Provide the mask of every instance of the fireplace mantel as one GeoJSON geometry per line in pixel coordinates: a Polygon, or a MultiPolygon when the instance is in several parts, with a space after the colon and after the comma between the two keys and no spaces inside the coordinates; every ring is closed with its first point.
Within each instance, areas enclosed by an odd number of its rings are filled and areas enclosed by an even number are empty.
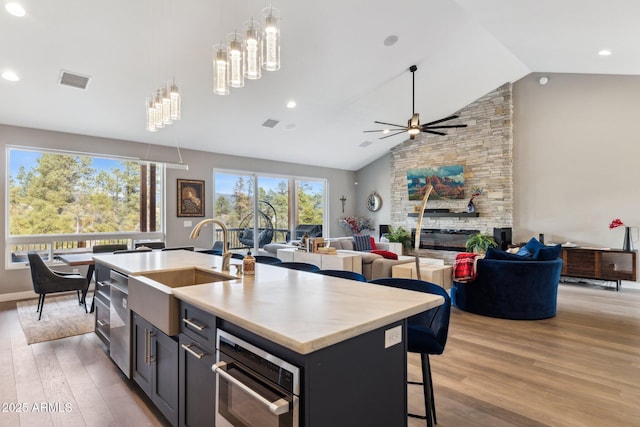
{"type": "MultiPolygon", "coordinates": [[[[423,212],[422,216],[425,217],[479,217],[479,212],[474,212],[471,213],[467,212],[423,212]]],[[[420,213],[409,213],[407,217],[418,217],[420,213]]]]}

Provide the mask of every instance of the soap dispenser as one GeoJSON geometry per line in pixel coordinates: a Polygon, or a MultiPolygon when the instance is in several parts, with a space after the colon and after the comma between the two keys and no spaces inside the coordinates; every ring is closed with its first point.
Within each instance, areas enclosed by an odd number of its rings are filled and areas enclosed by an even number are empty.
{"type": "Polygon", "coordinates": [[[244,257],[243,262],[243,266],[244,274],[247,275],[254,275],[255,273],[255,265],[256,261],[254,257],[252,256],[250,251],[248,251],[247,255],[244,257]]]}

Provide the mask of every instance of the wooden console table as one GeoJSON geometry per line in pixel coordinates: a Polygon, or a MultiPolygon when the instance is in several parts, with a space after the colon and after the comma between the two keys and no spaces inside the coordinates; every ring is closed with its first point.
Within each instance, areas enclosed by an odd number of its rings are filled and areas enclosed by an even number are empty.
{"type": "Polygon", "coordinates": [[[561,275],[572,277],[595,279],[612,281],[616,281],[616,291],[618,291],[622,280],[637,281],[637,251],[627,251],[612,249],[578,248],[563,248],[561,254],[563,265],[561,275]]]}

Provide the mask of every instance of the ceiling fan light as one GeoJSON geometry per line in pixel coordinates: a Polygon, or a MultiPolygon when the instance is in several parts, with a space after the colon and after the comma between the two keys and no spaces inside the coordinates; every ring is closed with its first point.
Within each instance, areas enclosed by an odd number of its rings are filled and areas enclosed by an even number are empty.
{"type": "Polygon", "coordinates": [[[418,128],[409,128],[407,132],[409,133],[407,134],[414,136],[420,133],[420,129],[418,128]]]}

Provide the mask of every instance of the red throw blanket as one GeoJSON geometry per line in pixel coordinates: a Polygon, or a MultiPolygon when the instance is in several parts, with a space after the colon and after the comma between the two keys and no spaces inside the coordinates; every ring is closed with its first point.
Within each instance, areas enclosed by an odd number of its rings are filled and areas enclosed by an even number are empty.
{"type": "Polygon", "coordinates": [[[453,268],[453,279],[454,281],[466,283],[474,280],[476,276],[476,263],[478,258],[478,254],[474,253],[468,253],[465,252],[461,253],[457,253],[453,268]]]}

